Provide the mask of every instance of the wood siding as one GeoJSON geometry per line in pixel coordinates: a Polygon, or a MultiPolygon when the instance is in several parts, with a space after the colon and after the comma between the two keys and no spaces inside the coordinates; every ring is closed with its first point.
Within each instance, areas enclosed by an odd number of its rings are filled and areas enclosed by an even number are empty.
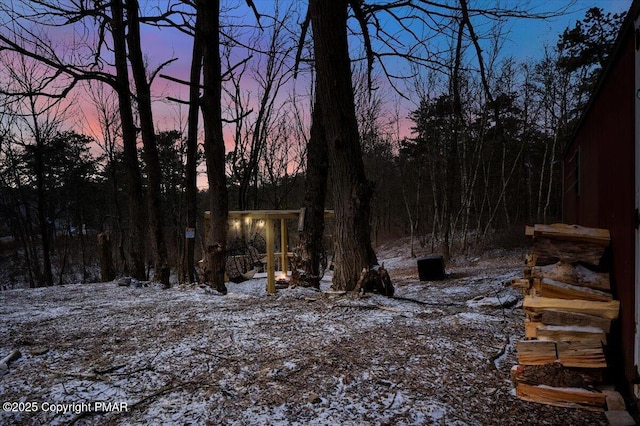
{"type": "Polygon", "coordinates": [[[634,180],[635,168],[634,129],[635,124],[634,39],[633,25],[626,25],[611,62],[579,125],[574,138],[568,146],[563,157],[563,221],[591,227],[606,228],[611,232],[611,256],[612,282],[614,295],[621,303],[619,326],[613,328],[614,336],[619,333],[617,340],[621,346],[615,349],[613,354],[623,365],[623,372],[628,383],[635,378],[634,357],[635,289],[635,226],[634,203],[635,185],[634,180]]]}

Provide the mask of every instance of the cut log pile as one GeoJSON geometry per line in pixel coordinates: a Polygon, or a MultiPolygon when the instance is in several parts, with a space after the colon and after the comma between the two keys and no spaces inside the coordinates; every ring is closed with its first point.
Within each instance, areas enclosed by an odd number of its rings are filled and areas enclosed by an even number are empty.
{"type": "Polygon", "coordinates": [[[565,407],[572,407],[601,411],[606,409],[606,396],[598,387],[602,385],[607,362],[605,351],[612,321],[618,317],[620,302],[612,298],[609,274],[601,271],[601,260],[610,241],[609,231],[601,229],[587,228],[574,225],[555,224],[528,226],[525,233],[533,238],[531,250],[526,259],[526,265],[523,278],[513,280],[511,285],[522,290],[524,295],[523,308],[526,315],[525,324],[525,339],[517,342],[518,364],[512,368],[511,377],[516,387],[516,395],[523,400],[565,407]]]}

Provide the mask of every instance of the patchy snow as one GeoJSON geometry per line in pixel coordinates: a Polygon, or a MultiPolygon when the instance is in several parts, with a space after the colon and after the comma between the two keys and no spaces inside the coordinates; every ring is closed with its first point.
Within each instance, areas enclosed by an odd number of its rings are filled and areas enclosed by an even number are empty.
{"type": "Polygon", "coordinates": [[[466,302],[467,306],[471,308],[491,307],[495,307],[497,308],[502,307],[513,306],[517,301],[518,296],[512,291],[511,293],[505,294],[501,296],[499,295],[491,297],[479,296],[473,299],[466,302]]]}
{"type": "Polygon", "coordinates": [[[179,286],[164,291],[158,286],[120,287],[113,283],[84,284],[40,289],[20,289],[0,292],[0,358],[18,348],[23,356],[10,364],[7,374],[0,378],[0,401],[13,403],[0,412],[0,425],[73,424],[370,425],[386,424],[403,425],[445,424],[449,425],[606,424],[604,414],[526,403],[515,398],[508,370],[516,363],[515,342],[524,335],[523,313],[513,305],[521,296],[503,284],[521,274],[522,252],[497,251],[474,259],[454,259],[447,267],[447,280],[420,283],[417,277],[416,260],[406,256],[407,248],[397,244],[378,251],[380,259],[390,271],[397,297],[342,295],[329,293],[330,275],[323,280],[320,291],[306,288],[281,289],[274,295],[267,294],[265,277],[230,285],[226,297],[197,286],[179,286]]]}

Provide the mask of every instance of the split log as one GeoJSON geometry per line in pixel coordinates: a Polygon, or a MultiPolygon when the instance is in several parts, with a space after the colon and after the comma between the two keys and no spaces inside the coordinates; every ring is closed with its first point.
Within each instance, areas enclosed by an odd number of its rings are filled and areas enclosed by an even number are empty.
{"type": "Polygon", "coordinates": [[[541,365],[556,362],[557,358],[557,352],[556,343],[552,341],[530,340],[521,340],[516,343],[519,364],[526,365],[541,365]]]}
{"type": "Polygon", "coordinates": [[[525,310],[524,312],[526,317],[525,321],[537,322],[541,322],[542,312],[534,312],[529,310],[525,310]]]}
{"type": "Polygon", "coordinates": [[[592,271],[582,265],[578,265],[574,266],[568,263],[558,262],[554,264],[543,266],[534,266],[531,270],[531,277],[542,279],[546,278],[557,281],[573,285],[586,287],[598,290],[607,291],[611,291],[610,281],[610,277],[608,273],[600,273],[592,271]]]}
{"type": "Polygon", "coordinates": [[[516,394],[518,398],[526,401],[535,402],[562,407],[575,408],[581,408],[593,411],[604,411],[605,403],[605,396],[601,393],[579,388],[565,387],[554,387],[543,385],[534,386],[523,383],[518,383],[516,390],[516,394]]]}
{"type": "Polygon", "coordinates": [[[523,278],[515,278],[510,281],[510,285],[511,287],[516,289],[520,289],[523,296],[530,294],[531,282],[529,279],[523,278]]]}
{"type": "Polygon", "coordinates": [[[538,253],[531,252],[526,255],[525,262],[525,268],[524,273],[525,278],[528,278],[528,274],[530,277],[530,268],[537,266],[544,266],[556,263],[558,261],[557,257],[536,254],[538,253]]]}
{"type": "Polygon", "coordinates": [[[568,368],[557,362],[543,365],[516,365],[511,368],[511,378],[514,383],[523,383],[533,385],[544,385],[556,387],[590,388],[602,383],[604,379],[602,370],[596,369],[568,368]]]}
{"type": "Polygon", "coordinates": [[[510,285],[512,288],[529,289],[531,285],[530,281],[528,279],[522,278],[515,278],[511,280],[510,285]]]}
{"type": "Polygon", "coordinates": [[[620,305],[619,301],[615,300],[608,302],[562,299],[543,297],[529,296],[525,296],[523,304],[523,309],[534,313],[549,310],[559,310],[586,314],[608,319],[616,319],[618,316],[620,305]]]}
{"type": "MultiPolygon", "coordinates": [[[[606,229],[590,228],[577,225],[572,225],[559,223],[549,225],[539,224],[534,225],[532,232],[533,239],[540,237],[565,241],[572,241],[580,243],[588,243],[598,245],[604,247],[608,246],[610,242],[610,232],[606,229]]],[[[526,227],[525,234],[531,234],[531,227],[526,227]]]]}
{"type": "Polygon", "coordinates": [[[614,411],[622,411],[626,410],[626,404],[621,394],[618,392],[611,390],[603,390],[602,392],[604,393],[606,398],[607,410],[614,411]]]}
{"type": "Polygon", "coordinates": [[[526,267],[532,268],[532,267],[536,266],[537,262],[537,255],[536,255],[532,253],[528,253],[525,257],[525,263],[526,267]]]}
{"type": "Polygon", "coordinates": [[[556,342],[558,355],[558,359],[562,365],[568,367],[591,368],[606,368],[607,364],[602,343],[597,341],[573,341],[571,342],[556,342]]]}
{"type": "Polygon", "coordinates": [[[538,327],[545,325],[541,322],[537,321],[526,320],[525,323],[525,338],[530,339],[538,338],[537,337],[537,331],[538,327]]]}
{"type": "Polygon", "coordinates": [[[609,333],[610,331],[611,320],[592,315],[588,315],[579,313],[562,311],[550,309],[542,312],[539,319],[543,323],[547,325],[575,326],[592,327],[596,327],[602,329],[605,333],[609,333]]]}
{"type": "Polygon", "coordinates": [[[540,340],[549,340],[559,342],[571,342],[594,341],[601,342],[606,345],[606,334],[600,329],[595,327],[561,326],[544,325],[537,327],[537,338],[540,340]]]}
{"type": "Polygon", "coordinates": [[[547,238],[535,238],[531,250],[534,254],[538,255],[538,259],[555,259],[556,263],[559,259],[559,261],[571,263],[582,262],[593,265],[599,265],[606,247],[601,245],[587,242],[566,241],[547,238]]]}
{"type": "Polygon", "coordinates": [[[536,278],[534,281],[534,287],[539,295],[543,297],[566,299],[575,299],[608,302],[614,300],[610,293],[565,283],[547,278],[540,279],[536,278]]]}
{"type": "Polygon", "coordinates": [[[605,249],[610,244],[610,234],[608,230],[604,229],[582,227],[577,225],[557,224],[547,225],[537,224],[532,227],[526,227],[525,234],[534,238],[532,252],[528,257],[527,266],[532,266],[549,264],[549,259],[555,259],[571,263],[576,262],[583,262],[595,265],[599,264],[605,249]]]}

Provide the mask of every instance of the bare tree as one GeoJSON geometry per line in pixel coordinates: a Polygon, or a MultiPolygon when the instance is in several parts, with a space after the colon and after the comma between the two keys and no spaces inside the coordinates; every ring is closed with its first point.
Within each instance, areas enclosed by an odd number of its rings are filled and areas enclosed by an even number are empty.
{"type": "Polygon", "coordinates": [[[104,219],[108,223],[113,238],[109,240],[116,246],[121,270],[129,271],[127,256],[125,252],[125,228],[123,216],[123,209],[119,195],[122,182],[120,177],[119,162],[122,151],[121,123],[119,114],[117,94],[109,86],[99,82],[88,85],[88,95],[94,107],[101,133],[93,135],[105,156],[104,173],[108,178],[110,183],[110,201],[104,219]]]}
{"type": "MultiPolygon", "coordinates": [[[[293,53],[296,47],[288,35],[294,16],[293,5],[281,12],[279,6],[279,2],[275,2],[273,17],[261,16],[260,35],[248,49],[249,56],[237,64],[232,63],[232,57],[238,48],[225,48],[225,56],[229,84],[224,86],[231,104],[229,108],[232,116],[231,123],[234,130],[234,146],[229,155],[232,178],[238,186],[238,209],[243,210],[250,208],[249,195],[251,187],[256,194],[260,164],[271,136],[285,112],[282,92],[293,76],[293,53]],[[257,83],[257,94],[246,88],[248,78],[257,83]],[[251,70],[251,76],[246,75],[247,70],[251,70]]],[[[254,194],[253,209],[256,203],[254,194]]]]}
{"type": "MultiPolygon", "coordinates": [[[[126,0],[128,57],[136,87],[136,98],[138,107],[145,161],[148,175],[147,195],[149,218],[149,226],[154,257],[154,279],[161,282],[165,288],[169,287],[170,270],[164,234],[164,223],[161,190],[162,177],[154,126],[151,101],[151,81],[147,80],[146,69],[143,58],[140,34],[140,27],[139,6],[137,0],[126,0]]],[[[112,0],[115,4],[118,0],[112,0]]]]}
{"type": "Polygon", "coordinates": [[[316,100],[312,111],[310,136],[307,142],[307,162],[305,184],[303,228],[300,233],[299,254],[301,266],[304,271],[304,281],[310,286],[319,288],[322,272],[321,264],[324,252],[323,237],[325,227],[324,218],[329,163],[328,162],[328,150],[323,118],[322,99],[316,95],[316,100]]]}
{"type": "Polygon", "coordinates": [[[130,273],[134,278],[145,279],[145,241],[143,237],[146,220],[143,207],[139,200],[143,200],[142,181],[136,147],[137,135],[133,114],[131,93],[129,87],[129,74],[127,58],[125,18],[122,0],[112,0],[111,5],[112,16],[111,27],[113,38],[113,47],[116,72],[115,79],[112,83],[117,94],[121,122],[124,151],[124,162],[127,174],[129,215],[131,222],[129,228],[129,241],[130,273]]]}
{"type": "Polygon", "coordinates": [[[285,111],[285,105],[280,110],[276,122],[269,125],[267,143],[260,159],[260,182],[263,189],[263,196],[274,209],[283,209],[290,208],[288,198],[296,186],[297,178],[303,167],[305,156],[305,149],[304,138],[297,132],[298,128],[295,116],[295,111],[285,111]]]}
{"type": "Polygon", "coordinates": [[[21,114],[14,114],[14,107],[13,102],[4,102],[0,122],[1,126],[0,163],[0,181],[2,193],[0,197],[0,211],[4,219],[11,227],[16,242],[23,247],[23,256],[26,280],[31,288],[43,285],[42,266],[40,262],[38,233],[33,218],[34,210],[32,192],[28,186],[32,180],[28,176],[24,163],[23,144],[18,130],[21,114]]]}
{"type": "MultiPolygon", "coordinates": [[[[145,241],[143,237],[146,226],[146,216],[140,202],[143,198],[142,183],[138,162],[136,146],[137,134],[132,106],[131,90],[129,86],[129,64],[136,82],[138,106],[143,141],[148,164],[154,165],[153,123],[150,108],[149,83],[146,78],[139,39],[139,26],[142,21],[159,25],[177,13],[171,5],[157,16],[138,17],[138,1],[113,0],[109,1],[70,3],[60,1],[42,2],[14,2],[11,8],[5,7],[0,8],[10,25],[6,25],[0,33],[0,43],[3,48],[37,60],[43,66],[55,71],[55,78],[50,80],[48,87],[43,88],[51,96],[65,98],[81,81],[96,80],[111,85],[118,94],[121,118],[129,199],[130,220],[129,257],[130,274],[138,278],[145,278],[145,241]],[[47,34],[46,28],[66,27],[76,35],[73,45],[65,46],[53,42],[47,34]],[[115,67],[115,74],[104,71],[115,67]],[[109,31],[112,37],[105,37],[109,31]],[[127,36],[130,44],[127,50],[127,36]]],[[[166,251],[160,230],[162,226],[161,209],[155,196],[157,187],[155,172],[150,171],[150,212],[152,231],[152,241],[157,262],[156,271],[163,269],[168,280],[168,264],[166,260],[166,251]]]]}
{"type": "Polygon", "coordinates": [[[347,40],[347,14],[348,2],[344,0],[325,2],[317,0],[310,0],[309,11],[313,33],[317,86],[316,93],[322,106],[322,122],[327,143],[335,212],[335,259],[334,288],[351,290],[356,287],[361,270],[376,263],[376,256],[371,245],[370,204],[372,193],[371,183],[366,179],[354,105],[355,105],[351,77],[351,64],[347,40]]]}
{"type": "Polygon", "coordinates": [[[225,149],[222,128],[222,110],[221,106],[222,88],[221,58],[219,49],[220,45],[220,4],[219,0],[210,1],[196,0],[196,7],[198,18],[198,30],[205,42],[203,48],[203,92],[201,102],[203,117],[205,155],[210,197],[210,223],[205,244],[205,281],[219,291],[226,294],[224,279],[228,225],[228,192],[226,184],[225,163],[225,149]]]}
{"type": "MultiPolygon", "coordinates": [[[[187,159],[185,172],[186,184],[186,219],[187,227],[195,231],[197,220],[197,180],[198,148],[198,131],[200,104],[200,89],[204,41],[200,32],[201,28],[197,20],[202,16],[196,16],[191,62],[190,74],[188,123],[187,138],[187,159]]],[[[186,238],[183,260],[184,274],[190,283],[195,282],[195,267],[194,263],[195,249],[195,234],[186,238]]]]}
{"type": "Polygon", "coordinates": [[[48,84],[55,76],[38,66],[37,61],[9,52],[3,56],[3,68],[7,78],[3,85],[2,92],[11,98],[12,112],[19,119],[19,124],[16,128],[20,135],[16,140],[21,144],[24,155],[32,171],[36,197],[36,213],[42,252],[42,274],[41,285],[53,286],[52,262],[53,238],[54,232],[52,208],[54,200],[50,199],[47,178],[47,146],[60,129],[68,108],[62,104],[61,99],[47,97],[42,94],[48,84]]]}

